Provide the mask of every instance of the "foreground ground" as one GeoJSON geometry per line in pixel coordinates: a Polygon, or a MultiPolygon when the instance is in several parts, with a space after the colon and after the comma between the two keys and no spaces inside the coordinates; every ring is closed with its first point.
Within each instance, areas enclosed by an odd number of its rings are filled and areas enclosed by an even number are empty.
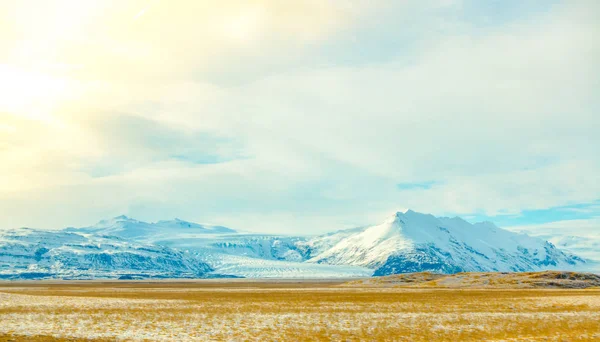
{"type": "Polygon", "coordinates": [[[222,283],[208,281],[177,283],[66,283],[61,284],[39,283],[0,283],[0,341],[124,340],[155,340],[178,341],[199,340],[230,341],[301,341],[324,340],[379,341],[485,340],[508,341],[514,340],[551,341],[600,340],[600,290],[594,289],[518,289],[460,289],[341,286],[337,283],[323,282],[280,283],[235,281],[222,283]]]}

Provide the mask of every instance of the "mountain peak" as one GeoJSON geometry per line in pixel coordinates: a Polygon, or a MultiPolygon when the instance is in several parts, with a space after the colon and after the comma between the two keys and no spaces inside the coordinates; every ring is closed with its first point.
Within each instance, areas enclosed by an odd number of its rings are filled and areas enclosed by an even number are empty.
{"type": "Polygon", "coordinates": [[[410,220],[410,221],[419,220],[426,218],[430,219],[435,217],[429,214],[420,213],[411,209],[404,211],[398,211],[389,217],[385,222],[390,224],[399,223],[405,223],[410,220]]]}
{"type": "Polygon", "coordinates": [[[392,215],[388,217],[388,218],[384,223],[394,224],[395,223],[402,220],[405,216],[405,213],[399,211],[397,212],[396,212],[392,215]]]}
{"type": "Polygon", "coordinates": [[[204,228],[204,226],[203,225],[188,221],[183,220],[178,218],[175,218],[171,220],[161,220],[154,223],[153,222],[154,225],[167,226],[173,226],[173,225],[177,226],[181,226],[199,228],[204,228]]]}
{"type": "Polygon", "coordinates": [[[111,218],[107,219],[103,219],[97,222],[94,226],[99,227],[103,227],[110,226],[119,225],[138,222],[137,220],[130,218],[125,215],[121,215],[111,218]]]}

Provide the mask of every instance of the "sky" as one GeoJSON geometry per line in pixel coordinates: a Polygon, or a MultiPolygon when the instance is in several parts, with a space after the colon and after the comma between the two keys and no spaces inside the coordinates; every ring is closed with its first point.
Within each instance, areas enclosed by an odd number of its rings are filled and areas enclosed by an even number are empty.
{"type": "Polygon", "coordinates": [[[600,25],[600,2],[593,0],[548,1],[520,0],[296,0],[221,0],[89,0],[0,0],[0,228],[85,226],[121,214],[147,221],[175,218],[222,225],[244,230],[293,234],[316,233],[382,222],[389,213],[410,209],[442,216],[460,216],[472,221],[489,220],[501,226],[543,230],[568,228],[578,235],[595,234],[600,231],[600,25]]]}

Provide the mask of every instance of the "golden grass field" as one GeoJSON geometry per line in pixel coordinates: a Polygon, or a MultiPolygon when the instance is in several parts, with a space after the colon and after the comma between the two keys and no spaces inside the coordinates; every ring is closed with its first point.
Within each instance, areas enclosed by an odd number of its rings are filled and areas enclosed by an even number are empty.
{"type": "Polygon", "coordinates": [[[213,341],[454,341],[600,341],[600,289],[516,289],[448,289],[425,287],[350,287],[334,282],[231,282],[199,281],[195,282],[65,283],[0,283],[0,341],[112,341],[116,340],[213,341]]]}

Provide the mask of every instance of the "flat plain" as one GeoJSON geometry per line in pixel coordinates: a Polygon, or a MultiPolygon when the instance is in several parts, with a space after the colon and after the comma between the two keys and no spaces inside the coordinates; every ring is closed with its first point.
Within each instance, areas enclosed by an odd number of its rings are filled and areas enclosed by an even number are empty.
{"type": "Polygon", "coordinates": [[[0,341],[113,341],[117,340],[154,341],[308,341],[323,340],[346,341],[466,341],[573,341],[600,340],[600,289],[511,289],[445,288],[410,286],[363,286],[333,281],[236,281],[139,282],[0,282],[0,341]]]}

